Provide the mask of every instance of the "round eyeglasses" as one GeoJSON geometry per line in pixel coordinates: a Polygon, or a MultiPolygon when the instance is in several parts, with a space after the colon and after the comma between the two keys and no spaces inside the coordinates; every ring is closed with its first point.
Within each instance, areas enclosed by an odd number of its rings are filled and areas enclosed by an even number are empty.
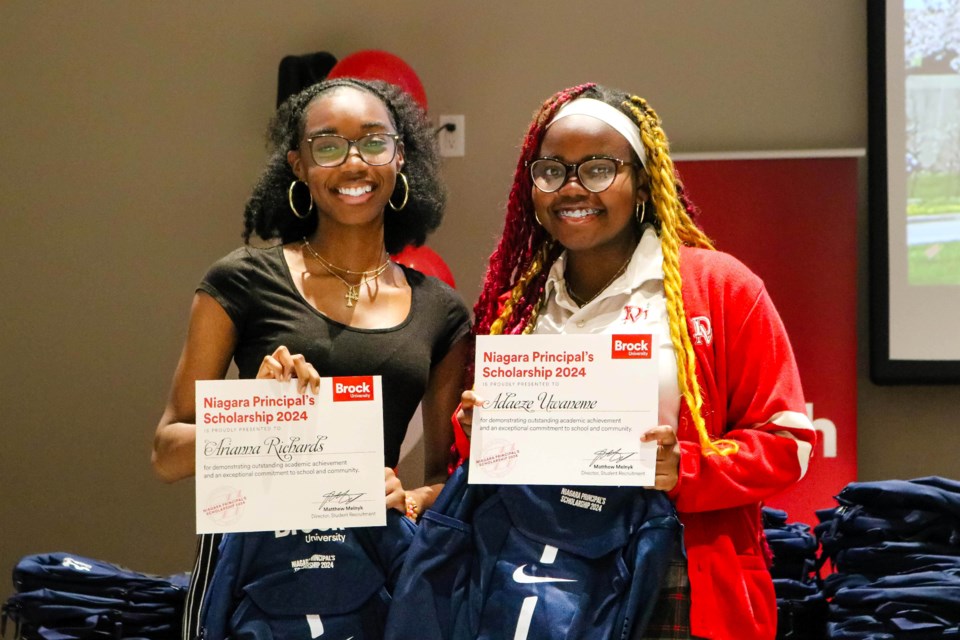
{"type": "Polygon", "coordinates": [[[356,148],[362,160],[370,166],[380,166],[388,164],[395,158],[400,138],[399,134],[383,133],[370,133],[353,140],[334,134],[325,134],[309,137],[305,139],[315,163],[322,167],[335,167],[344,163],[349,155],[351,146],[356,148]]]}
{"type": "Polygon", "coordinates": [[[606,156],[594,156],[578,163],[568,164],[554,158],[541,158],[528,163],[532,180],[537,189],[546,193],[552,193],[558,191],[566,183],[571,172],[575,173],[580,184],[589,191],[595,193],[601,192],[609,188],[615,179],[619,168],[624,165],[635,166],[634,163],[606,156]]]}

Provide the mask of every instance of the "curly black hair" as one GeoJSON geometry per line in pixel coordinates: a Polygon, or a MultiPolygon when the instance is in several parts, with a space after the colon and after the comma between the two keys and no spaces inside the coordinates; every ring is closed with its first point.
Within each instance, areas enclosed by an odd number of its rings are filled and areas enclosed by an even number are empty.
{"type": "MultiPolygon", "coordinates": [[[[302,219],[293,215],[288,204],[288,188],[297,178],[288,164],[287,152],[298,148],[304,132],[306,111],[311,102],[324,92],[343,87],[353,87],[373,94],[385,104],[403,145],[404,171],[409,183],[409,199],[402,212],[385,208],[384,237],[386,250],[393,255],[409,245],[420,246],[441,223],[446,194],[439,176],[439,161],[432,129],[424,112],[411,96],[398,87],[387,82],[340,78],[317,83],[290,97],[280,106],[269,124],[267,134],[270,157],[245,207],[243,238],[247,243],[254,234],[265,240],[277,238],[286,243],[310,236],[316,229],[319,220],[315,214],[302,219]]],[[[399,179],[391,200],[396,203],[403,200],[403,182],[399,179]]],[[[306,211],[309,204],[295,202],[300,211],[306,211]]]]}

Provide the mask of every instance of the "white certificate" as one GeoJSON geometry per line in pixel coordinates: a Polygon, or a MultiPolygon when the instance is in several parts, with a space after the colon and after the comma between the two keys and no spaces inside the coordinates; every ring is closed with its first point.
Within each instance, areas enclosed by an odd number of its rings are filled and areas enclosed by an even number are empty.
{"type": "Polygon", "coordinates": [[[380,376],[321,378],[319,395],[297,392],[296,381],[283,382],[264,380],[197,381],[196,386],[196,518],[198,533],[303,530],[385,525],[383,426],[380,376]]]}
{"type": "Polygon", "coordinates": [[[471,484],[564,484],[609,486],[654,486],[657,442],[640,443],[641,434],[658,424],[658,398],[657,343],[651,334],[477,336],[475,392],[483,404],[474,410],[469,473],[471,484]]]}

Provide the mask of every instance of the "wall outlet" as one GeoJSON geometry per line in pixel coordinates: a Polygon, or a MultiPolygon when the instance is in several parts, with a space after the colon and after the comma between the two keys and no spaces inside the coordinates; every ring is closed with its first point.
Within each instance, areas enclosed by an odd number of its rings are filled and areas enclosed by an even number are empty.
{"type": "Polygon", "coordinates": [[[465,154],[465,115],[440,115],[438,119],[439,134],[438,135],[438,143],[440,155],[444,157],[463,157],[465,154]],[[451,124],[454,130],[448,130],[451,124]]]}

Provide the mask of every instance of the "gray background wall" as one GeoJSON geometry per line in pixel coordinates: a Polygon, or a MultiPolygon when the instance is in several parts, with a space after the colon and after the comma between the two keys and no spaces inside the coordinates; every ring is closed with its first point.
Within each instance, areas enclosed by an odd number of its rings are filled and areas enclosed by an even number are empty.
{"type": "MultiPolygon", "coordinates": [[[[444,162],[451,197],[447,221],[430,243],[451,265],[465,299],[472,303],[500,221],[521,136],[539,102],[561,87],[592,80],[632,90],[648,98],[663,116],[675,153],[866,147],[867,131],[865,0],[656,0],[517,2],[255,2],[6,0],[0,6],[0,213],[3,217],[0,268],[0,598],[9,592],[8,570],[19,556],[36,551],[69,550],[154,572],[184,571],[192,560],[193,483],[164,486],[152,477],[148,462],[151,439],[182,342],[193,288],[211,261],[238,245],[242,207],[264,159],[262,134],[275,102],[277,65],[283,55],[328,50],[340,57],[364,48],[391,50],[413,66],[426,87],[432,114],[465,113],[468,156],[444,162]]],[[[866,209],[860,215],[859,463],[861,480],[943,474],[956,477],[960,433],[954,417],[958,387],[877,388],[866,379],[866,209]]]]}

